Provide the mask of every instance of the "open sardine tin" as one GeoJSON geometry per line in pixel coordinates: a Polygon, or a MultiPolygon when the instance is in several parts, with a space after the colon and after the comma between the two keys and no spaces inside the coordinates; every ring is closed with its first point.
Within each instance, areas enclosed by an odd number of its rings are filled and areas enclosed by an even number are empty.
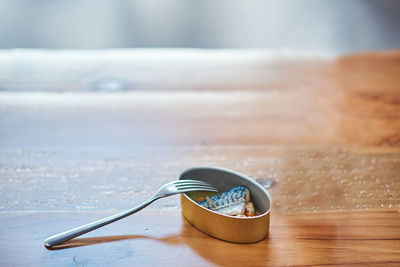
{"type": "Polygon", "coordinates": [[[219,239],[231,242],[240,243],[252,243],[262,240],[268,236],[269,229],[271,202],[271,198],[269,194],[260,184],[246,176],[236,172],[225,169],[212,167],[196,167],[185,171],[181,174],[179,179],[192,179],[205,181],[213,185],[221,192],[227,191],[236,186],[243,185],[249,189],[251,200],[260,213],[260,215],[253,217],[237,217],[221,214],[201,206],[195,200],[190,197],[190,193],[181,194],[181,207],[183,216],[196,228],[204,233],[219,239]]]}

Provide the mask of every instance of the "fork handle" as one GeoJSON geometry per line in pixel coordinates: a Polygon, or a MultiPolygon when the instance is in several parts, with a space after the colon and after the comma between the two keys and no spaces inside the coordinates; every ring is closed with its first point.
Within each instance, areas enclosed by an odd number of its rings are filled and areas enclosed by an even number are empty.
{"type": "Polygon", "coordinates": [[[50,237],[45,240],[45,247],[50,248],[56,245],[58,245],[66,241],[94,230],[119,220],[139,211],[147,206],[158,198],[153,197],[141,204],[133,208],[111,216],[107,217],[79,227],[54,235],[50,237]]]}

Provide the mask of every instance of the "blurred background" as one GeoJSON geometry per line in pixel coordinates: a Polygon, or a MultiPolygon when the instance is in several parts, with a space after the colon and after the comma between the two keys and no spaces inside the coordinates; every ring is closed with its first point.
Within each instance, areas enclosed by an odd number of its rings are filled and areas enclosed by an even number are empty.
{"type": "Polygon", "coordinates": [[[216,0],[189,1],[185,0],[112,0],[1,0],[0,5],[0,48],[88,49],[122,48],[139,47],[184,47],[207,48],[251,48],[308,50],[330,52],[342,54],[346,53],[369,50],[395,49],[400,47],[400,0],[352,0],[320,1],[316,0],[294,1],[272,1],[250,0],[246,1],[216,0]]]}

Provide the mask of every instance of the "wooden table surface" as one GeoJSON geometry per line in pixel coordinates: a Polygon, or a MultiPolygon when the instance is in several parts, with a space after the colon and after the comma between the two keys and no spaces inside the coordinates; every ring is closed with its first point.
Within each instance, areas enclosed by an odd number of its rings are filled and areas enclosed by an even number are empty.
{"type": "Polygon", "coordinates": [[[7,50],[0,53],[0,266],[301,266],[347,265],[352,266],[400,266],[400,50],[339,56],[310,53],[220,50],[145,50],[74,51],[7,50]],[[178,177],[181,172],[193,166],[217,166],[232,169],[254,178],[269,190],[273,200],[269,238],[254,244],[234,244],[212,238],[196,230],[180,215],[179,196],[173,196],[156,202],[137,214],[66,243],[53,250],[47,250],[42,243],[48,236],[129,208],[146,199],[161,185],[178,177]]]}

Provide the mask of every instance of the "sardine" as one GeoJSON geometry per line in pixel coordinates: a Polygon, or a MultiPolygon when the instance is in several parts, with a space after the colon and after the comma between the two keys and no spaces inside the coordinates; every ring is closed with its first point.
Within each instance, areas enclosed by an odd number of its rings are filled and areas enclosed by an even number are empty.
{"type": "Polygon", "coordinates": [[[237,186],[226,192],[217,195],[212,197],[206,197],[206,199],[202,201],[198,202],[198,204],[206,208],[210,209],[214,211],[228,215],[245,215],[245,208],[250,199],[250,193],[248,189],[244,186],[237,186]]]}

